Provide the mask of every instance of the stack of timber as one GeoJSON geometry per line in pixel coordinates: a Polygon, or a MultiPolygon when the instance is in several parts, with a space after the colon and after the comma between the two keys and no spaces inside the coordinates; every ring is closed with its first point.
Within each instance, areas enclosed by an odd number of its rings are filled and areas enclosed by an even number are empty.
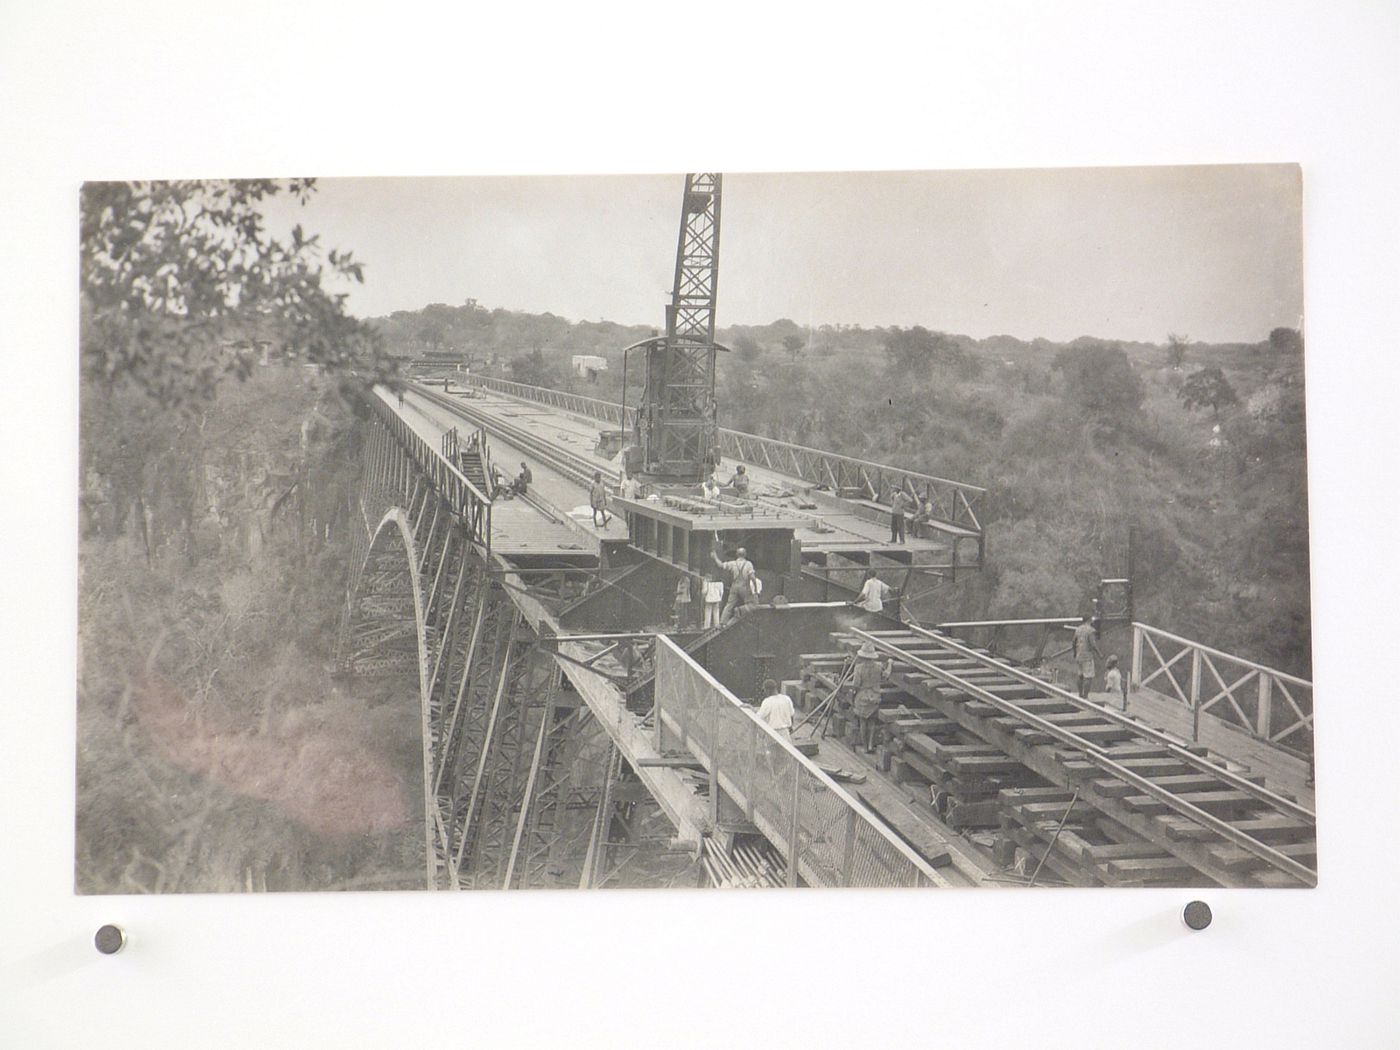
{"type": "Polygon", "coordinates": [[[1091,805],[1075,797],[1074,793],[1057,787],[1010,789],[999,794],[1000,825],[992,856],[1003,866],[1026,877],[1035,876],[1038,884],[1061,883],[1079,887],[1208,886],[1213,883],[1189,865],[1103,816],[1091,805]]]}
{"type": "Polygon", "coordinates": [[[892,770],[897,782],[923,785],[940,817],[952,828],[959,829],[1000,827],[1001,819],[998,799],[1001,792],[1013,787],[1043,787],[1049,784],[1017,761],[979,741],[963,742],[967,734],[948,729],[940,740],[928,732],[897,728],[902,720],[891,720],[896,734],[890,744],[893,753],[892,770]]]}

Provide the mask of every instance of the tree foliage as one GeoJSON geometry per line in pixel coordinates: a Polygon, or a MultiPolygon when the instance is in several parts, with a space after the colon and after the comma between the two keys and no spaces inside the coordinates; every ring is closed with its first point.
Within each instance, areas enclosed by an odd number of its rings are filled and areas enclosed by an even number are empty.
{"type": "Polygon", "coordinates": [[[1189,345],[1189,336],[1170,332],[1168,336],[1167,357],[1168,366],[1174,369],[1179,369],[1184,365],[1189,345]]]}
{"type": "Polygon", "coordinates": [[[761,349],[757,341],[751,335],[741,334],[734,342],[733,348],[739,359],[747,364],[751,364],[756,361],[760,354],[761,349]]]}
{"type": "Polygon", "coordinates": [[[1269,345],[1275,352],[1301,353],[1303,349],[1303,340],[1302,333],[1297,329],[1286,327],[1276,327],[1269,333],[1269,345]]]}
{"type": "Polygon", "coordinates": [[[795,361],[797,357],[806,346],[806,339],[801,335],[795,334],[791,334],[783,337],[783,347],[795,361]]]}
{"type": "Polygon", "coordinates": [[[559,372],[556,366],[548,359],[538,346],[528,352],[517,355],[509,361],[510,378],[516,382],[537,386],[553,386],[559,381],[559,372]]]}
{"type": "Polygon", "coordinates": [[[1222,408],[1238,403],[1238,395],[1219,367],[1209,367],[1197,371],[1187,378],[1177,392],[1177,396],[1188,410],[1211,408],[1217,419],[1222,408]]]}
{"type": "Polygon", "coordinates": [[[1143,403],[1145,391],[1141,380],[1122,348],[1110,343],[1089,342],[1071,345],[1057,353],[1051,368],[1062,373],[1064,384],[1063,392],[1067,401],[1082,412],[1101,420],[1136,412],[1143,403]]]}
{"type": "Polygon", "coordinates": [[[906,329],[895,326],[890,328],[883,339],[888,370],[897,377],[925,377],[936,370],[948,371],[961,378],[974,378],[981,374],[982,362],[966,352],[954,338],[942,332],[935,332],[918,325],[906,329]]]}
{"type": "Polygon", "coordinates": [[[314,179],[87,183],[82,187],[80,212],[81,352],[84,376],[108,389],[132,385],[164,406],[187,405],[210,399],[221,376],[248,377],[255,359],[250,345],[238,349],[236,342],[263,337],[295,349],[306,361],[334,367],[360,365],[384,368],[371,332],[346,313],[344,293],[330,293],[322,284],[328,276],[362,282],[363,266],[348,253],[329,250],[322,264],[320,240],[297,225],[285,241],[269,235],[260,208],[269,199],[284,192],[303,204],[314,190],[314,179]]]}

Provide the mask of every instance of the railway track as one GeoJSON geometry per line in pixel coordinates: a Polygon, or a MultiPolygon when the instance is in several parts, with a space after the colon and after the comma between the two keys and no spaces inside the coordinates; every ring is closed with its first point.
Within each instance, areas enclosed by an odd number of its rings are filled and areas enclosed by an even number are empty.
{"type": "Polygon", "coordinates": [[[1042,813],[1091,809],[1121,828],[1220,885],[1316,885],[1316,814],[1295,800],[1266,788],[1260,778],[1227,766],[1199,748],[1092,701],[1084,700],[992,655],[942,633],[911,626],[895,631],[852,630],[839,637],[848,648],[868,641],[893,662],[892,682],[904,693],[1067,793],[1073,792],[1068,809],[1060,793],[1040,807],[1042,813]]]}
{"type": "Polygon", "coordinates": [[[508,423],[499,416],[476,409],[463,400],[440,393],[420,384],[414,384],[413,389],[418,395],[465,420],[494,434],[544,463],[586,489],[590,486],[595,472],[601,473],[605,482],[615,487],[621,480],[620,472],[590,457],[585,457],[564,448],[521,427],[508,423]]]}

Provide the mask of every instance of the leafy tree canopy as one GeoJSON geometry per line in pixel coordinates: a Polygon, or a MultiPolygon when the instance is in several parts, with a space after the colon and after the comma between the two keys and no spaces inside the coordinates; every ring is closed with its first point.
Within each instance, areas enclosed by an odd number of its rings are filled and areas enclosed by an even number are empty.
{"type": "Polygon", "coordinates": [[[1057,353],[1051,369],[1061,372],[1064,378],[1064,397],[1074,406],[1085,413],[1102,419],[1137,411],[1142,404],[1145,394],[1142,382],[1123,349],[1115,344],[1084,341],[1079,341],[1057,353]]]}
{"type": "Polygon", "coordinates": [[[1287,327],[1276,327],[1269,333],[1269,343],[1272,349],[1281,352],[1292,352],[1297,353],[1303,351],[1303,339],[1302,334],[1299,330],[1287,327]]]}
{"type": "Polygon", "coordinates": [[[954,338],[942,332],[934,332],[917,325],[910,328],[891,327],[885,335],[884,346],[889,370],[897,376],[926,376],[936,368],[950,369],[962,378],[975,378],[982,370],[981,362],[961,348],[954,338]]]}
{"type": "Polygon", "coordinates": [[[1179,369],[1185,362],[1190,340],[1188,336],[1171,332],[1168,336],[1167,359],[1170,368],[1179,369]]]}
{"type": "Polygon", "coordinates": [[[1218,418],[1221,408],[1238,403],[1239,398],[1219,367],[1212,367],[1199,370],[1188,377],[1176,393],[1187,409],[1210,408],[1218,418]]]}
{"type": "Polygon", "coordinates": [[[238,341],[264,338],[295,349],[306,361],[333,367],[359,366],[385,370],[373,333],[345,312],[345,295],[327,292],[322,281],[330,276],[363,282],[362,266],[348,253],[329,250],[322,264],[320,241],[297,225],[285,241],[267,232],[260,208],[267,199],[286,192],[303,204],[315,190],[314,179],[97,183],[84,184],[80,200],[81,355],[84,375],[108,388],[131,385],[165,406],[196,404],[213,396],[219,377],[230,374],[246,379],[253,365],[253,350],[227,348],[238,341]]]}

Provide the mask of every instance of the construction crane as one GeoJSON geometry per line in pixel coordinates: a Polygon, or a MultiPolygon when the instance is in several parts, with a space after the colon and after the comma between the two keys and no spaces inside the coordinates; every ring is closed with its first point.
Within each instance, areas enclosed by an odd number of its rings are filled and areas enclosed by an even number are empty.
{"type": "MultiPolygon", "coordinates": [[[[722,179],[720,173],[690,173],[686,177],[671,303],[666,308],[666,332],[628,347],[625,355],[636,349],[643,352],[645,365],[643,393],[636,414],[631,443],[623,458],[629,474],[657,483],[692,484],[706,477],[718,462],[718,431],[714,393],[718,345],[714,342],[722,179]]],[[[624,361],[624,402],[626,397],[626,355],[624,361]]]]}

